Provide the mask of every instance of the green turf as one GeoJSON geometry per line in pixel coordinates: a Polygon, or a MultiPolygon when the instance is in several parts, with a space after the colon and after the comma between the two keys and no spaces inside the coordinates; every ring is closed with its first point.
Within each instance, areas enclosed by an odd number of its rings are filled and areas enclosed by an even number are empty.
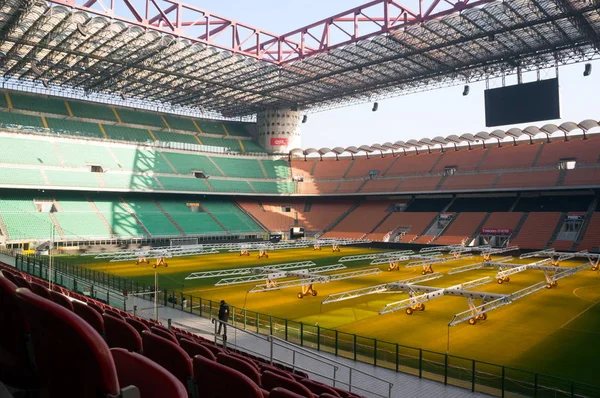
{"type": "MultiPolygon", "coordinates": [[[[449,348],[449,353],[453,355],[555,376],[600,386],[595,361],[600,355],[600,286],[600,274],[587,270],[561,280],[557,288],[542,290],[489,313],[488,319],[473,326],[465,323],[449,328],[447,326],[453,315],[468,309],[465,298],[447,296],[426,303],[426,311],[407,316],[404,311],[383,315],[377,313],[388,303],[407,298],[403,293],[378,294],[335,303],[322,305],[321,301],[330,294],[409,278],[420,275],[420,269],[400,266],[400,270],[375,275],[316,285],[318,297],[296,298],[299,287],[254,294],[245,293],[257,283],[218,287],[213,286],[220,278],[200,279],[192,281],[183,280],[190,272],[283,263],[310,259],[319,265],[336,264],[338,259],[343,256],[369,253],[376,250],[342,247],[342,253],[332,253],[325,248],[321,251],[302,249],[269,252],[269,259],[257,259],[255,253],[250,257],[242,257],[235,253],[169,259],[169,268],[159,268],[159,287],[169,289],[182,290],[187,294],[217,301],[225,298],[233,306],[326,328],[379,340],[444,353],[449,348]]],[[[72,261],[86,262],[85,266],[152,285],[154,278],[154,269],[127,263],[98,263],[88,257],[78,257],[72,261]]],[[[543,272],[527,271],[511,276],[511,282],[500,285],[494,282],[474,288],[474,290],[496,293],[511,293],[544,280],[543,272]]],[[[495,270],[485,269],[444,276],[422,284],[444,287],[495,274],[495,270]]],[[[435,271],[445,273],[453,267],[473,263],[473,258],[433,266],[435,271]]],[[[348,269],[339,272],[371,267],[368,261],[346,262],[348,269]]],[[[581,263],[562,262],[567,268],[581,263]]]]}

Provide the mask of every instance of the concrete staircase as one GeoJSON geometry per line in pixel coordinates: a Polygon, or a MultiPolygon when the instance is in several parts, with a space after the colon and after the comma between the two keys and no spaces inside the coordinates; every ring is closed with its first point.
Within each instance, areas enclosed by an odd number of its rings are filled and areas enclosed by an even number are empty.
{"type": "Polygon", "coordinates": [[[517,224],[510,237],[509,238],[510,241],[517,237],[520,231],[527,219],[529,215],[529,213],[527,212],[523,214],[523,215],[517,224]]]}
{"type": "Polygon", "coordinates": [[[152,236],[149,231],[137,216],[136,214],[126,201],[125,203],[124,198],[120,198],[121,204],[126,211],[135,219],[137,223],[147,236],[152,236]]]}
{"type": "Polygon", "coordinates": [[[596,197],[592,201],[589,206],[586,214],[585,219],[573,244],[570,250],[576,250],[577,247],[581,242],[586,233],[592,217],[594,212],[598,205],[598,198],[596,197]]]}
{"type": "Polygon", "coordinates": [[[567,212],[562,212],[558,222],[550,238],[544,248],[546,249],[551,247],[551,246],[558,236],[567,217],[567,212]]]}
{"type": "Polygon", "coordinates": [[[358,208],[363,201],[365,199],[361,200],[360,200],[347,210],[338,217],[328,226],[322,231],[322,234],[332,230],[334,228],[347,216],[351,213],[358,208]]]}
{"type": "Polygon", "coordinates": [[[60,238],[64,239],[64,235],[65,235],[64,231],[60,225],[54,213],[48,213],[50,219],[54,225],[56,233],[60,236],[60,238]]]}
{"type": "Polygon", "coordinates": [[[111,236],[116,236],[115,232],[112,227],[108,221],[100,211],[96,205],[93,201],[89,196],[85,196],[92,209],[96,214],[97,216],[102,222],[105,226],[109,232],[111,236]]]}
{"type": "Polygon", "coordinates": [[[158,201],[154,201],[155,204],[160,211],[165,214],[165,215],[169,220],[177,229],[182,235],[187,235],[186,233],[180,226],[172,217],[162,206],[158,201]]]}

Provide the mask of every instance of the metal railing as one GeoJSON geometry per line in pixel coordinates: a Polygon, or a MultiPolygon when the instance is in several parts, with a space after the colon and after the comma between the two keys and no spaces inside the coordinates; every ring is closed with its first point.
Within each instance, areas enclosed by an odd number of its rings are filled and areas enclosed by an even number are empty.
{"type": "MultiPolygon", "coordinates": [[[[229,325],[253,333],[269,336],[299,346],[345,358],[440,382],[499,397],[512,396],[537,397],[600,397],[600,386],[587,384],[552,376],[452,355],[370,338],[310,324],[277,317],[231,306],[229,325]]],[[[154,287],[82,267],[57,261],[54,266],[57,272],[87,281],[97,287],[104,287],[114,292],[131,292],[144,299],[154,301],[154,287]]],[[[178,291],[163,289],[157,293],[159,306],[176,308],[188,313],[211,319],[217,317],[220,302],[184,294],[178,291]]],[[[19,270],[29,273],[39,272],[31,266],[33,261],[45,261],[37,256],[16,255],[19,270]]]]}

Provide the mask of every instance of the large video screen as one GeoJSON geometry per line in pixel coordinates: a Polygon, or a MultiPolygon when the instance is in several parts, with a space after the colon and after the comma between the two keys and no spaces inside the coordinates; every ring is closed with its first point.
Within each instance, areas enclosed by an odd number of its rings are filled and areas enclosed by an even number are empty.
{"type": "Polygon", "coordinates": [[[485,91],[485,106],[486,126],[491,127],[539,121],[555,119],[560,119],[560,110],[558,78],[551,79],[499,88],[491,89],[485,91]]]}

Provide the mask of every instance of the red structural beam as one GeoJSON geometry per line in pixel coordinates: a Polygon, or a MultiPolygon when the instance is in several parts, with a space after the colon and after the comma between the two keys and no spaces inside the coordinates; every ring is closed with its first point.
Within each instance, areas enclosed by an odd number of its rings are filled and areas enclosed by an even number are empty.
{"type": "Polygon", "coordinates": [[[168,34],[258,59],[280,64],[294,61],[380,35],[390,33],[408,26],[440,18],[447,15],[494,1],[495,0],[419,0],[418,10],[412,10],[395,0],[374,0],[370,2],[282,35],[277,35],[209,12],[175,0],[50,0],[50,3],[57,4],[168,34]]]}

